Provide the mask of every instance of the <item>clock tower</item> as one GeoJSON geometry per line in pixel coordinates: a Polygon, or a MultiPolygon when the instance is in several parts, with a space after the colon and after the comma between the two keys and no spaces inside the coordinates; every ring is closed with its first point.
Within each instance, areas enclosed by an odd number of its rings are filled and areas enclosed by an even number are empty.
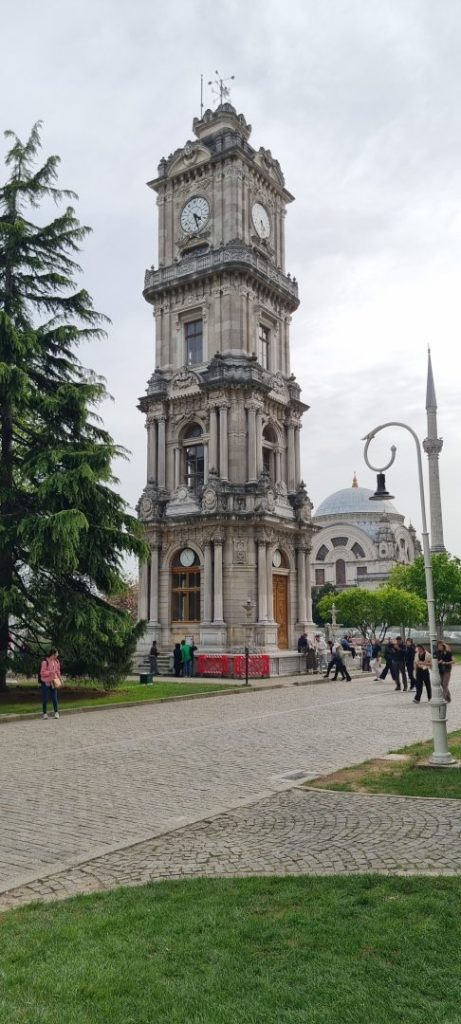
{"type": "Polygon", "coordinates": [[[155,316],[155,368],[139,406],[147,420],[147,483],[138,505],[152,556],[141,568],[139,613],[148,623],[143,650],[156,638],[160,650],[171,650],[174,643],[191,634],[201,652],[240,652],[247,643],[278,658],[277,671],[289,665],[288,652],[296,649],[296,638],[312,620],[310,588],[311,504],[300,476],[300,429],[305,406],[290,366],[290,320],[299,303],[297,283],[285,269],[285,213],[294,196],[287,191],[280,165],[267,150],[250,146],[251,125],[227,101],[193,121],[194,139],[160,161],[157,177],[148,183],[158,199],[158,268],[146,271],[143,293],[155,316]]]}

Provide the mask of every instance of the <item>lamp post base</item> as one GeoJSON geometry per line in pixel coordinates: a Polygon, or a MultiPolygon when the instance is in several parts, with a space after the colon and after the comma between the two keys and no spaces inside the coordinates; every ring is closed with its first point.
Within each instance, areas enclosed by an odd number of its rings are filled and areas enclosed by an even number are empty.
{"type": "Polygon", "coordinates": [[[431,702],[431,716],[432,720],[434,748],[429,760],[429,765],[437,767],[452,767],[457,765],[456,760],[450,752],[448,748],[447,723],[446,718],[447,704],[443,697],[441,687],[438,681],[433,681],[433,694],[431,702]]]}

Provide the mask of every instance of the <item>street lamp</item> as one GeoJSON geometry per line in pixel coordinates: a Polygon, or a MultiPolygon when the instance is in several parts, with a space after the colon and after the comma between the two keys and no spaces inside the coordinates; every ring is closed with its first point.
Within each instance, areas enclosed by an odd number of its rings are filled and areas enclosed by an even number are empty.
{"type": "MultiPolygon", "coordinates": [[[[398,421],[392,421],[374,428],[362,440],[366,441],[364,452],[364,459],[368,467],[379,474],[377,491],[369,500],[387,500],[391,497],[386,490],[384,473],[394,462],[397,448],[392,445],[390,461],[382,467],[373,466],[368,459],[368,449],[371,442],[379,432],[389,427],[400,427],[408,431],[414,439],[416,446],[422,522],[422,535],[428,616],[431,654],[433,658],[436,641],[435,607],[433,586],[432,565],[428,532],[427,527],[420,441],[414,430],[406,424],[398,421]]],[[[429,763],[435,766],[446,767],[456,763],[448,748],[446,717],[446,705],[437,673],[430,672],[432,690],[431,711],[433,729],[434,747],[429,763]]]]}
{"type": "Polygon", "coordinates": [[[243,606],[246,614],[246,645],[244,649],[245,665],[245,685],[249,686],[249,649],[250,645],[252,628],[251,623],[254,607],[254,603],[249,597],[243,606]]]}

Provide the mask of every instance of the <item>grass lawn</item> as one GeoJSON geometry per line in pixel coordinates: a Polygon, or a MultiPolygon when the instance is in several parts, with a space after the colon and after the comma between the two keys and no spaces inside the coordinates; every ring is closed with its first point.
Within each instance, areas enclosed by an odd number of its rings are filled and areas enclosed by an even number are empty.
{"type": "MultiPolygon", "coordinates": [[[[421,766],[422,762],[426,761],[433,749],[433,740],[418,743],[402,748],[397,752],[409,757],[408,761],[396,762],[377,759],[369,761],[341,770],[308,783],[308,787],[312,787],[350,792],[395,794],[422,797],[461,798],[461,768],[440,769],[421,766]]],[[[461,762],[461,730],[449,735],[449,748],[454,757],[461,762]]]]}
{"type": "Polygon", "coordinates": [[[0,1020],[6,1024],[423,1024],[458,1024],[460,1020],[461,879],[449,878],[392,878],[357,876],[346,878],[287,878],[167,882],[26,908],[3,915],[0,1002],[0,1020]]]}
{"type": "MultiPolygon", "coordinates": [[[[58,698],[61,710],[65,712],[66,708],[75,708],[151,700],[155,701],[167,697],[185,695],[193,693],[203,693],[236,688],[232,682],[220,683],[210,683],[197,679],[188,682],[159,680],[152,685],[145,685],[127,681],[115,690],[103,691],[94,683],[79,687],[69,682],[59,692],[58,698]]],[[[0,714],[22,714],[41,711],[41,699],[40,690],[37,684],[9,688],[8,693],[0,695],[0,714]]]]}

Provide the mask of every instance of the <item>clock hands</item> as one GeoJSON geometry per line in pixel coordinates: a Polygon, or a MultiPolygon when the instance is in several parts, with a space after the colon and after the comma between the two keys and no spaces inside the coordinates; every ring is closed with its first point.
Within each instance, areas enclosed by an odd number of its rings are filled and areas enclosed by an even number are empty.
{"type": "Polygon", "coordinates": [[[194,212],[193,215],[194,218],[196,223],[196,226],[199,227],[201,223],[202,219],[198,214],[194,212]]]}

